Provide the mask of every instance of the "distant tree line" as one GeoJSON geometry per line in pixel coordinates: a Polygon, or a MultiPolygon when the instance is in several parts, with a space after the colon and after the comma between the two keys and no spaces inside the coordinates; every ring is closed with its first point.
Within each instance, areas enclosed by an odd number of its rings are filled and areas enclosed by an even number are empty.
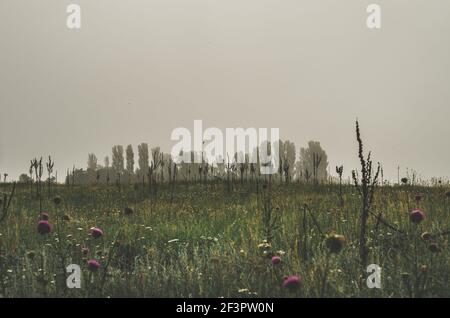
{"type": "MultiPolygon", "coordinates": [[[[111,162],[109,156],[105,156],[102,166],[94,153],[88,153],[87,170],[73,167],[71,170],[67,170],[65,184],[144,184],[168,183],[177,181],[192,182],[206,182],[212,180],[221,180],[228,179],[235,182],[243,182],[255,179],[260,176],[260,162],[251,163],[249,154],[237,153],[231,158],[223,163],[211,164],[206,161],[201,153],[190,152],[191,162],[201,162],[197,163],[173,162],[170,153],[163,153],[158,146],[150,149],[147,143],[140,143],[137,148],[137,165],[135,165],[135,155],[132,145],[128,145],[125,150],[122,145],[116,145],[112,147],[111,156],[111,162]]],[[[273,180],[287,183],[291,182],[320,183],[326,181],[329,176],[327,170],[329,162],[326,152],[317,141],[310,141],[306,148],[301,148],[297,156],[295,144],[287,140],[283,141],[279,140],[279,169],[277,174],[273,175],[273,180]]]]}

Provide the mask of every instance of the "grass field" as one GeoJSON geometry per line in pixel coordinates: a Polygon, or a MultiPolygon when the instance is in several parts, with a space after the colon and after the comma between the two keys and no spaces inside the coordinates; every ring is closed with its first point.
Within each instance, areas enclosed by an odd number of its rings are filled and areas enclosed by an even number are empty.
{"type": "MultiPolygon", "coordinates": [[[[19,183],[0,228],[0,297],[7,297],[323,297],[423,297],[450,296],[450,260],[447,231],[450,227],[450,198],[445,187],[385,186],[376,189],[369,218],[367,236],[368,262],[381,266],[381,288],[367,288],[366,265],[362,266],[359,254],[361,196],[353,185],[343,185],[341,199],[338,185],[288,184],[269,183],[258,188],[252,183],[236,184],[230,192],[223,183],[208,182],[203,184],[183,183],[177,184],[172,201],[168,185],[160,185],[156,196],[149,197],[146,191],[139,186],[53,186],[50,196],[43,190],[41,196],[42,211],[48,213],[52,229],[49,234],[38,234],[37,227],[40,216],[40,203],[34,186],[19,183]],[[81,288],[69,289],[66,285],[68,264],[79,264],[82,271],[81,288]],[[346,237],[342,250],[331,251],[327,239],[332,232],[346,237]],[[427,215],[421,224],[411,223],[410,212],[418,207],[427,215]],[[301,282],[288,288],[283,284],[285,277],[298,275],[301,282]],[[93,238],[91,227],[99,227],[104,232],[100,238],[93,238]],[[88,260],[97,260],[100,266],[97,270],[87,265],[88,260]],[[272,261],[272,256],[280,256],[281,262],[272,261]],[[54,197],[62,201],[56,205],[54,197]]],[[[12,184],[3,184],[0,191],[7,194],[11,191],[12,184]]]]}

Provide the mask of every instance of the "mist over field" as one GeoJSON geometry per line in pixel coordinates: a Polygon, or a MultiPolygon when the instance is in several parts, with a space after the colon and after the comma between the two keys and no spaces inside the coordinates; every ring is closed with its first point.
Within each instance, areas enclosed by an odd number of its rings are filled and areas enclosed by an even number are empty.
{"type": "Polygon", "coordinates": [[[236,1],[177,0],[129,1],[106,0],[77,2],[82,7],[82,29],[70,30],[65,26],[66,7],[71,1],[43,1],[3,0],[0,4],[0,68],[0,172],[7,171],[12,179],[25,171],[31,157],[53,155],[60,174],[73,165],[85,167],[88,153],[95,152],[101,158],[109,154],[113,145],[145,142],[169,152],[173,144],[169,135],[176,126],[192,129],[194,119],[202,119],[207,127],[279,127],[281,138],[293,141],[299,150],[311,140],[319,140],[330,156],[330,165],[356,166],[357,162],[353,155],[356,145],[352,138],[354,121],[357,117],[364,126],[367,143],[377,161],[383,162],[386,178],[396,180],[398,164],[405,175],[407,166],[425,177],[449,177],[450,149],[448,145],[450,108],[449,103],[450,46],[444,35],[450,30],[450,22],[447,17],[450,6],[448,1],[433,1],[433,5],[423,1],[381,1],[383,25],[380,30],[369,30],[365,25],[367,1],[236,1]]]}
{"type": "Polygon", "coordinates": [[[176,310],[159,298],[176,298],[177,312],[197,311],[208,315],[208,299],[220,300],[222,309],[246,312],[260,298],[259,309],[278,308],[279,298],[423,298],[450,297],[450,142],[450,89],[449,1],[373,0],[128,0],[0,0],[0,300],[4,298],[157,298],[156,306],[176,310]],[[203,298],[204,305],[190,306],[190,298],[203,298]]]}

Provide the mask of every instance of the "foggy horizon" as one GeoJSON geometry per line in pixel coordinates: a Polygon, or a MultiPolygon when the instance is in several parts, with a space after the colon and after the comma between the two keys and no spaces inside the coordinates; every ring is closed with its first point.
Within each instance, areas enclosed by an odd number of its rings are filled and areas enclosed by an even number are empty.
{"type": "Polygon", "coordinates": [[[371,1],[305,1],[233,0],[224,2],[200,0],[105,1],[44,1],[4,0],[0,3],[0,34],[3,40],[0,44],[0,174],[8,173],[8,180],[15,179],[22,173],[27,173],[31,158],[52,156],[60,183],[72,166],[85,169],[89,153],[95,153],[101,165],[105,156],[111,157],[111,146],[132,144],[136,155],[138,143],[145,142],[168,153],[175,142],[170,140],[171,131],[179,126],[193,130],[194,119],[202,119],[205,128],[280,128],[280,139],[295,142],[297,159],[301,147],[306,147],[309,140],[319,141],[327,154],[331,173],[335,176],[334,167],[343,164],[346,179],[353,169],[359,169],[354,120],[359,119],[365,151],[371,151],[373,160],[383,165],[385,179],[397,181],[397,165],[401,170],[400,177],[406,176],[406,167],[425,178],[450,177],[449,116],[450,44],[441,37],[450,30],[449,1],[436,0],[433,6],[419,0],[376,1],[383,9],[383,27],[379,30],[368,30],[365,25],[366,7],[371,1]],[[69,3],[79,3],[82,10],[82,26],[80,30],[68,30],[65,23],[69,3]]]}

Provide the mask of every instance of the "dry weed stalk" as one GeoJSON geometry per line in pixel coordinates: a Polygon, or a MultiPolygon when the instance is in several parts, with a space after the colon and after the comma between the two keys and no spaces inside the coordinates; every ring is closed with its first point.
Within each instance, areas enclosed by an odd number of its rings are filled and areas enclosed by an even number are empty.
{"type": "Polygon", "coordinates": [[[3,198],[0,198],[1,213],[0,216],[0,223],[4,220],[6,219],[10,205],[12,199],[14,195],[16,186],[16,184],[14,181],[13,186],[11,192],[9,196],[6,194],[3,195],[3,198]]]}
{"type": "Polygon", "coordinates": [[[336,166],[336,173],[338,174],[339,178],[339,191],[340,205],[343,206],[344,200],[343,202],[342,187],[342,181],[343,169],[343,165],[339,166],[336,166]]]}
{"type": "Polygon", "coordinates": [[[48,194],[49,198],[51,194],[51,176],[53,171],[54,163],[51,158],[51,156],[48,156],[48,162],[46,164],[48,175],[48,194]]]}
{"type": "Polygon", "coordinates": [[[364,268],[367,264],[368,254],[366,234],[367,232],[367,222],[374,195],[375,189],[380,171],[380,165],[379,162],[375,173],[373,176],[373,170],[372,165],[371,154],[369,151],[367,158],[364,157],[363,150],[363,144],[360,133],[359,123],[356,120],[356,134],[358,145],[358,154],[361,166],[361,180],[358,180],[357,172],[353,169],[352,173],[352,177],[356,188],[362,198],[362,203],[360,221],[359,250],[360,260],[364,268]]]}

